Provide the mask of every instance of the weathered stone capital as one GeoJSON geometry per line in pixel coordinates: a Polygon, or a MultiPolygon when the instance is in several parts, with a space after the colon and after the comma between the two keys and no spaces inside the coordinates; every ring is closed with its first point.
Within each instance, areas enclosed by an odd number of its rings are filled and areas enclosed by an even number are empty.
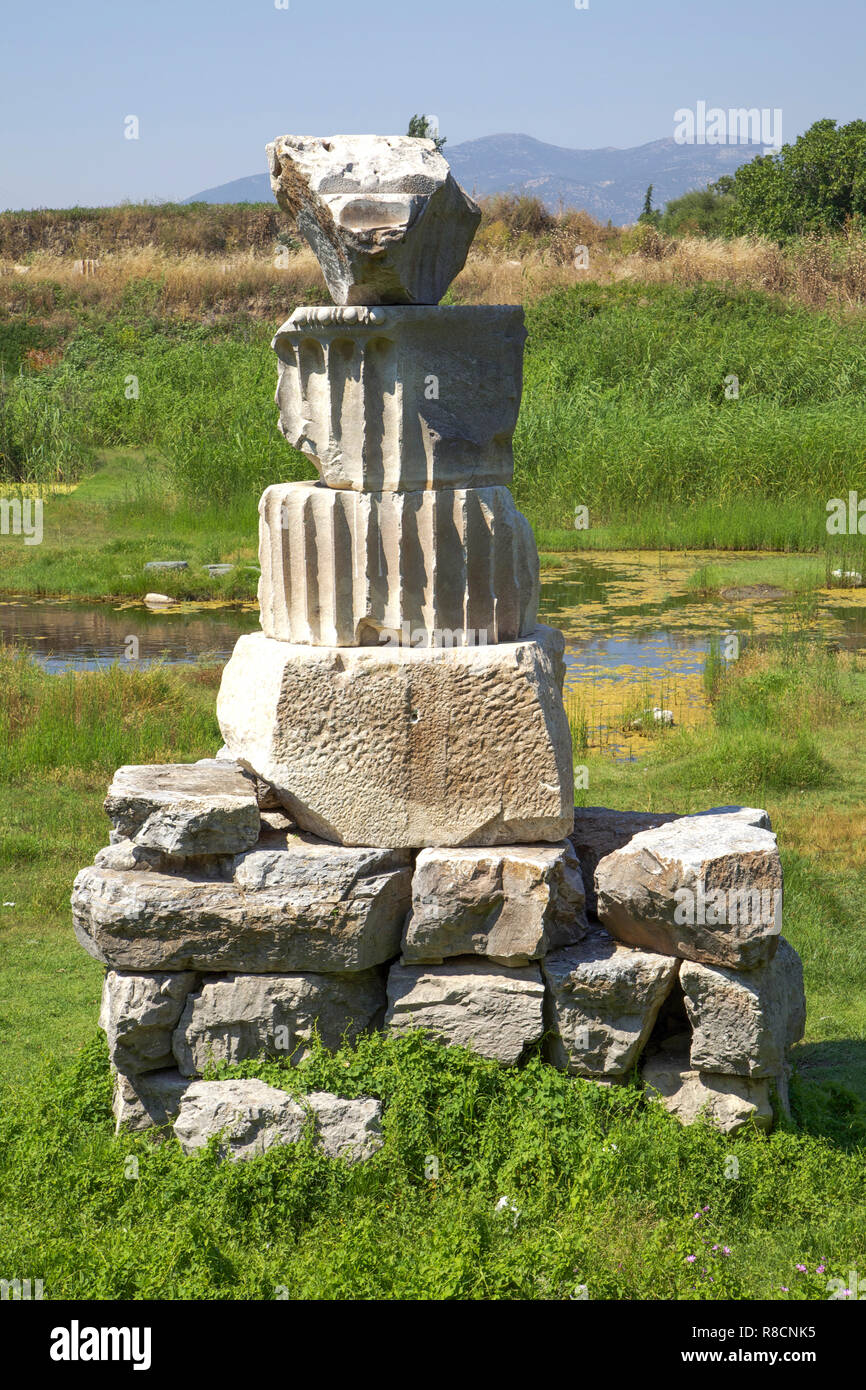
{"type": "Polygon", "coordinates": [[[513,475],[512,440],[520,406],[525,325],[521,306],[394,307],[363,309],[312,306],[299,309],[279,328],[272,343],[280,361],[276,401],[280,411],[280,429],[289,442],[314,460],[323,481],[332,487],[372,491],[411,491],[441,487],[508,485],[513,475]]]}

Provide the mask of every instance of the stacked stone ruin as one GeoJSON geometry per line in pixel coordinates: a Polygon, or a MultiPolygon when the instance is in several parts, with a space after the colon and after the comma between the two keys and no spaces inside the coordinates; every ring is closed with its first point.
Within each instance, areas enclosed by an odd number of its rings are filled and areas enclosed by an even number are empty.
{"type": "Polygon", "coordinates": [[[510,495],[525,329],[519,306],[440,307],[439,301],[464,262],[481,214],[430,141],[399,137],[284,137],[268,147],[274,193],[318,255],[334,305],[299,308],[277,332],[279,429],[315,463],[320,481],[273,484],[260,500],[261,632],[241,637],[224,672],[216,710],[225,744],[216,758],[189,765],[120,768],[106,798],[112,842],[76,880],[72,903],[78,940],[107,967],[100,1023],[109,1038],[118,1126],[173,1128],[188,1152],[221,1133],[226,1152],[244,1158],[298,1138],[311,1121],[325,1152],[363,1158],[380,1144],[381,1104],[317,1093],[298,1100],[259,1081],[201,1079],[210,1066],[276,1056],[301,1064],[314,1032],[332,1049],[370,1029],[416,1030],[514,1066],[536,1049],[571,1075],[612,1085],[642,1074],[648,1094],[688,1122],[702,1114],[727,1131],[786,1112],[790,1047],[802,1036],[805,1016],[800,958],[780,936],[781,866],[765,812],[725,807],[692,817],[573,808],[572,742],[563,703],[564,638],[538,622],[538,557],[531,529],[510,495]]]}

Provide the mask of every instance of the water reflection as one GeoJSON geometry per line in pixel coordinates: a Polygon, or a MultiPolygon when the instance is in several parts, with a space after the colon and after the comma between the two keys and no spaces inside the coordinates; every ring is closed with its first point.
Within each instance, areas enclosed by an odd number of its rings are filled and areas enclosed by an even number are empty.
{"type": "Polygon", "coordinates": [[[225,662],[240,634],[258,629],[258,611],[223,605],[198,606],[178,605],[177,609],[152,612],[137,604],[93,604],[55,599],[21,598],[0,600],[0,637],[5,644],[26,648],[45,669],[54,672],[70,669],[91,670],[124,659],[137,651],[137,664],[144,667],[160,660],[168,664],[187,663],[205,657],[225,662]]]}

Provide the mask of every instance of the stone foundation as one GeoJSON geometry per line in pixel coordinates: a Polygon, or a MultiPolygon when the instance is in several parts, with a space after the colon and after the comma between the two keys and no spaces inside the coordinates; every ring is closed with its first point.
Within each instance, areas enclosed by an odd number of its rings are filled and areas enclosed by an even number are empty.
{"type": "MultiPolygon", "coordinates": [[[[73,897],[75,928],[84,947],[107,965],[100,1018],[116,1075],[115,1112],[120,1126],[165,1129],[182,1113],[181,1138],[191,1152],[246,1093],[189,1090],[211,1067],[268,1057],[302,1063],[314,1032],[332,1050],[370,1030],[422,1030],[447,1045],[466,1046],[504,1065],[517,1065],[539,1047],[551,1064],[579,1078],[615,1085],[642,1071],[648,1094],[687,1123],[703,1115],[728,1133],[751,1122],[763,1128],[786,1109],[790,1049],[803,1035],[805,1016],[801,963],[791,946],[776,934],[764,963],[737,970],[638,945],[619,939],[623,912],[629,925],[647,910],[642,880],[621,880],[616,910],[607,922],[586,911],[588,841],[602,851],[591,874],[598,914],[606,912],[603,886],[624,854],[644,863],[645,821],[597,808],[575,812],[571,838],[552,845],[387,850],[337,846],[295,830],[274,830],[253,796],[260,838],[249,847],[249,812],[219,822],[225,786],[234,785],[244,800],[254,783],[239,765],[224,761],[180,767],[122,769],[106,802],[114,824],[176,846],[193,783],[197,784],[196,831],[184,830],[188,857],[148,848],[143,859],[130,836],[118,836],[93,867],[78,874],[73,897]],[[221,789],[208,807],[207,776],[221,789]],[[173,827],[167,837],[154,834],[157,823],[173,827]],[[209,839],[221,852],[201,853],[209,839]],[[126,806],[134,788],[136,815],[126,806]]],[[[667,839],[683,848],[679,878],[689,885],[692,856],[712,850],[714,863],[729,866],[745,832],[760,834],[760,854],[740,858],[738,883],[746,889],[778,875],[778,855],[765,813],[728,807],[701,817],[660,817],[667,839]]],[[[258,1113],[262,1123],[242,1122],[226,1155],[254,1157],[262,1136],[296,1142],[310,1117],[282,1094],[258,1113]]],[[[659,867],[652,904],[656,917],[671,918],[681,882],[659,867]]],[[[715,926],[715,951],[726,957],[744,937],[740,921],[715,926]]]]}

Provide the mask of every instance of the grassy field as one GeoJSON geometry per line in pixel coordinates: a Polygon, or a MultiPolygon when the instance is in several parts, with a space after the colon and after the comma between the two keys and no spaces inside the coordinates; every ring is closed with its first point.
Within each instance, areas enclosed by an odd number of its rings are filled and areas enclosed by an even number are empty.
{"type": "Polygon", "coordinates": [[[589,771],[589,803],[688,811],[723,802],[767,805],[779,835],[786,883],[785,932],[803,956],[809,1009],[807,1040],[795,1050],[794,1126],[728,1141],[701,1126],[685,1131],[628,1087],[610,1092],[563,1076],[537,1061],[512,1073],[456,1049],[446,1053],[419,1040],[374,1037],[288,1073],[267,1062],[236,1068],[298,1091],[327,1087],[348,1095],[375,1094],[388,1102],[385,1149],[371,1163],[352,1171],[311,1151],[274,1150],[256,1165],[219,1166],[211,1154],[184,1161],[173,1143],[153,1151],[144,1140],[112,1137],[106,1052],[94,1033],[102,970],[74,942],[67,908],[71,879],[108,836],[101,801],[112,771],[121,762],[177,760],[212,754],[219,738],[212,715],[217,668],[126,670],[50,677],[12,652],[0,655],[4,760],[0,776],[0,1075],[0,1266],[45,1279],[47,1297],[268,1298],[281,1287],[300,1298],[572,1298],[586,1284],[590,1298],[826,1298],[826,1282],[866,1263],[866,959],[862,907],[866,851],[866,756],[861,735],[866,672],[857,657],[807,648],[794,635],[783,646],[749,652],[726,677],[708,663],[714,717],[705,727],[663,732],[643,759],[624,763],[576,746],[589,771]],[[438,1179],[425,1177],[430,1154],[439,1160],[438,1179]],[[732,1154],[739,1162],[739,1179],[726,1177],[732,1154]],[[520,1214],[494,1210],[504,1195],[520,1214]]]}
{"type": "MultiPolygon", "coordinates": [[[[515,494],[545,549],[700,546],[806,550],[827,548],[827,501],[866,490],[866,345],[859,320],[810,309],[749,288],[624,283],[572,286],[529,304],[524,400],[515,441],[515,494]],[[579,507],[586,507],[587,529],[574,526],[579,507]],[[732,375],[738,379],[738,398],[725,396],[732,375]]],[[[250,592],[242,575],[213,587],[200,564],[254,556],[257,496],[269,482],[310,477],[315,469],[277,433],[273,400],[274,364],[268,341],[279,314],[203,322],[162,313],[156,280],[129,279],[121,311],[109,317],[95,304],[70,300],[71,324],[10,315],[0,323],[0,354],[5,362],[0,419],[0,474],[11,497],[17,486],[83,485],[71,496],[52,494],[45,503],[46,544],[27,548],[15,536],[0,536],[0,585],[19,592],[144,593],[144,559],[189,558],[197,567],[178,591],[189,597],[250,592]]]]}
{"type": "MultiPolygon", "coordinates": [[[[254,1165],[218,1165],[212,1152],[186,1161],[175,1145],[112,1137],[106,1047],[95,1030],[102,970],[74,941],[68,904],[72,878],[108,838],[101,799],[119,763],[191,760],[215,752],[217,667],[129,669],[49,676],[19,653],[0,651],[0,1271],[44,1279],[46,1297],[252,1298],[580,1298],[715,1299],[827,1298],[827,1280],[866,1266],[866,956],[862,907],[866,874],[865,661],[811,636],[810,607],[833,566],[866,573],[866,537],[827,538],[826,501],[866,489],[866,349],[862,332],[866,258],[862,237],[778,249],[759,242],[666,241],[654,232],[611,233],[585,221],[534,226],[529,208],[488,207],[476,249],[448,298],[453,302],[525,302],[529,332],[514,489],[545,550],[755,550],[767,555],[696,566],[687,587],[710,603],[723,585],[766,583],[789,590],[794,620],[780,639],[761,627],[739,661],[725,667],[712,652],[703,675],[711,711],[694,725],[656,731],[633,761],[587,740],[592,722],[579,688],[569,700],[576,760],[588,769],[587,804],[687,812],[726,802],[767,806],[778,834],[785,875],[785,933],[803,956],[809,1012],[806,1040],[796,1049],[792,1125],[728,1140],[701,1126],[685,1130],[629,1086],[608,1090],[565,1077],[535,1059],[517,1072],[415,1039],[375,1037],[287,1073],[269,1062],[236,1068],[298,1091],[323,1087],[387,1101],[385,1148],[354,1171],[305,1148],[274,1150],[254,1165]],[[574,238],[591,245],[591,271],[577,275],[570,260],[574,238]],[[588,508],[589,529],[575,528],[576,508],[588,508]],[[739,397],[724,394],[733,372],[739,397]]],[[[137,598],[153,587],[179,598],[245,600],[255,596],[256,502],[264,485],[315,472],[277,433],[271,332],[296,304],[324,299],[319,271],[305,251],[274,266],[274,213],[134,209],[0,216],[0,497],[43,497],[43,543],[0,535],[0,592],[137,598]],[[145,574],[147,560],[187,559],[185,572],[145,574]],[[72,256],[99,256],[95,276],[77,274],[72,256]],[[214,579],[204,566],[231,561],[232,574],[214,579]]]]}

